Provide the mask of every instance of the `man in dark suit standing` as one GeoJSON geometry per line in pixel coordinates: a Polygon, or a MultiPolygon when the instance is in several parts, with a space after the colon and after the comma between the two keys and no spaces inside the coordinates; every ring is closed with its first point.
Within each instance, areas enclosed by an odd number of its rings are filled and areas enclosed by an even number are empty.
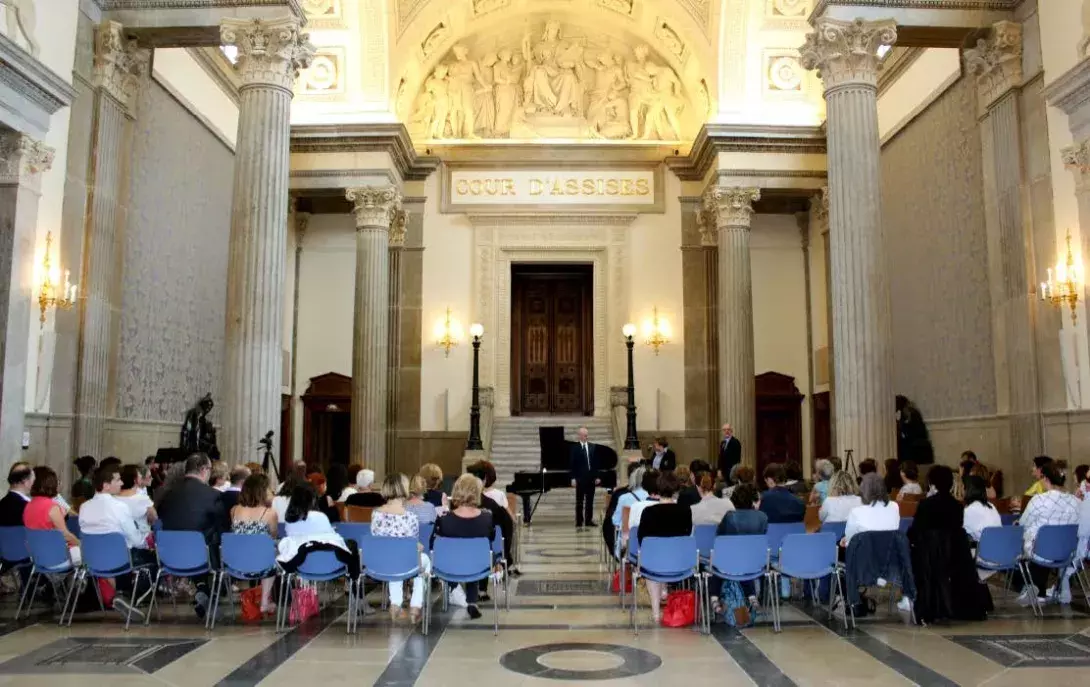
{"type": "Polygon", "coordinates": [[[578,441],[572,448],[570,454],[570,466],[571,484],[576,490],[576,527],[581,528],[585,524],[589,527],[597,526],[592,517],[595,488],[600,482],[598,475],[598,460],[596,454],[596,445],[588,441],[588,429],[582,426],[578,431],[578,441]]]}
{"type": "MultiPolygon", "coordinates": [[[[208,483],[212,468],[210,458],[204,453],[193,453],[187,459],[185,465],[185,480],[167,492],[155,507],[164,531],[196,531],[202,533],[211,553],[218,552],[220,536],[230,525],[222,499],[222,494],[208,483]]],[[[208,581],[202,580],[197,583],[197,592],[194,598],[194,604],[197,615],[203,619],[208,609],[209,597],[208,581]]],[[[218,560],[212,560],[213,567],[218,568],[218,560]]]]}
{"type": "Polygon", "coordinates": [[[651,447],[652,454],[650,458],[644,461],[645,465],[649,468],[657,470],[661,472],[671,472],[676,469],[676,454],[669,448],[667,438],[659,436],[655,438],[651,447]]]}
{"type": "Polygon", "coordinates": [[[721,479],[725,482],[729,481],[730,477],[730,470],[741,462],[741,454],[742,446],[739,440],[733,434],[732,426],[729,423],[722,426],[722,439],[720,443],[719,454],[717,463],[717,467],[721,479]]]}

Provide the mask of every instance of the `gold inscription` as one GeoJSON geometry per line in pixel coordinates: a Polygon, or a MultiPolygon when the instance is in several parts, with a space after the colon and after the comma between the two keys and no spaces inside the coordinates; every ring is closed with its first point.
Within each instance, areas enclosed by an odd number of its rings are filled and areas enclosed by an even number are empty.
{"type": "Polygon", "coordinates": [[[479,179],[459,179],[455,185],[456,195],[462,197],[512,197],[520,195],[520,189],[528,196],[545,196],[624,197],[645,197],[651,195],[652,189],[648,179],[644,178],[562,177],[543,176],[524,179],[522,184],[514,178],[506,177],[479,179]]]}

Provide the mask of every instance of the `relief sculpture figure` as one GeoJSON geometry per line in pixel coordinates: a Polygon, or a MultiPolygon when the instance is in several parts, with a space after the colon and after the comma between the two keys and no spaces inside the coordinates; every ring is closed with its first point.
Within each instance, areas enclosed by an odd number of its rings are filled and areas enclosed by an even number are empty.
{"type": "Polygon", "coordinates": [[[449,65],[450,113],[450,123],[454,138],[472,139],[476,137],[474,122],[475,88],[477,81],[478,66],[476,62],[468,58],[468,50],[462,45],[456,45],[452,50],[456,60],[449,65]]]}
{"type": "Polygon", "coordinates": [[[582,46],[577,43],[562,40],[558,21],[550,21],[546,25],[541,41],[533,46],[529,33],[524,37],[522,47],[527,66],[527,74],[524,86],[527,113],[548,112],[563,116],[580,116],[582,112],[582,91],[576,70],[578,65],[578,54],[582,52],[582,46]]]}
{"type": "Polygon", "coordinates": [[[590,92],[587,114],[588,125],[592,134],[606,138],[622,138],[627,136],[630,130],[629,126],[627,92],[628,88],[623,69],[617,62],[612,52],[605,50],[596,55],[587,57],[585,64],[596,72],[593,88],[590,92]]]}

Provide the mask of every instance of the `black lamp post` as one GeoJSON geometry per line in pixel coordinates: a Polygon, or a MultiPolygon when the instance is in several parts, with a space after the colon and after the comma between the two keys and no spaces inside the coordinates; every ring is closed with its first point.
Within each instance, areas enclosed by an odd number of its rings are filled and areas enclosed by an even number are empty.
{"type": "Polygon", "coordinates": [[[636,409],[634,391],[634,367],[633,358],[635,325],[627,324],[621,329],[625,337],[627,349],[628,372],[627,389],[627,423],[626,436],[624,444],[624,450],[640,450],[636,422],[636,409]]]}
{"type": "Polygon", "coordinates": [[[470,428],[466,451],[483,451],[480,429],[479,366],[479,356],[481,341],[483,334],[483,326],[479,324],[473,324],[470,328],[470,332],[473,338],[473,365],[472,392],[470,414],[470,428]]]}

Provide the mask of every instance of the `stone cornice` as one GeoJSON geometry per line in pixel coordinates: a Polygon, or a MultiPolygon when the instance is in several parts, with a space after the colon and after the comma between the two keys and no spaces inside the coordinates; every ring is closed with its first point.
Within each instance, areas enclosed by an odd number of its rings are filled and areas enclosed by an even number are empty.
{"type": "Polygon", "coordinates": [[[151,52],[138,46],[136,41],[125,37],[122,25],[117,22],[108,21],[98,25],[95,29],[92,83],[119,103],[128,116],[132,116],[141,85],[147,76],[151,52]]]}
{"type": "Polygon", "coordinates": [[[814,20],[814,31],[806,36],[805,43],[800,48],[800,62],[805,69],[817,71],[824,84],[826,93],[845,86],[872,86],[876,88],[881,64],[877,53],[880,46],[893,46],[897,37],[897,26],[893,20],[865,21],[858,19],[850,22],[824,18],[814,20]]]}
{"type": "Polygon", "coordinates": [[[394,219],[401,210],[401,193],[395,186],[369,186],[346,189],[345,198],[354,204],[353,212],[356,219],[356,226],[358,231],[376,231],[389,233],[394,219]]]}
{"type": "Polygon", "coordinates": [[[819,127],[795,127],[787,126],[706,124],[700,131],[688,155],[667,157],[664,162],[681,180],[702,180],[716,163],[718,154],[726,152],[799,153],[826,154],[826,139],[824,130],[819,127]]]}
{"type": "Polygon", "coordinates": [[[187,48],[187,52],[201,67],[205,72],[217,85],[235,104],[239,104],[239,89],[241,84],[239,76],[233,66],[220,49],[205,47],[187,48]]]}
{"type": "Polygon", "coordinates": [[[976,78],[981,108],[985,110],[1012,89],[1022,85],[1022,26],[1016,22],[1002,21],[994,25],[989,39],[979,39],[975,48],[964,51],[963,59],[967,72],[976,78]]]}
{"type": "Polygon", "coordinates": [[[310,43],[308,34],[301,32],[301,22],[292,16],[277,20],[224,19],[221,25],[221,37],[223,44],[236,46],[239,50],[236,68],[241,78],[243,88],[255,85],[280,87],[291,93],[294,81],[300,70],[309,67],[316,48],[310,43]]]}
{"type": "Polygon", "coordinates": [[[1044,88],[1044,94],[1048,104],[1058,108],[1070,116],[1087,104],[1090,99],[1090,56],[1083,59],[1072,68],[1054,80],[1044,88]]]}
{"type": "Polygon", "coordinates": [[[884,9],[937,10],[975,10],[1012,11],[1018,7],[1023,0],[883,0],[879,3],[874,0],[818,0],[810,16],[811,21],[822,16],[831,5],[850,7],[872,7],[879,5],[884,9]]]}
{"type": "Polygon", "coordinates": [[[358,124],[354,125],[306,125],[293,127],[291,135],[291,153],[385,152],[389,154],[401,178],[405,180],[424,180],[439,167],[440,161],[437,157],[417,155],[404,124],[358,124]]]}
{"type": "Polygon", "coordinates": [[[704,197],[705,209],[713,213],[719,229],[730,228],[750,228],[752,216],[754,212],[753,204],[760,199],[761,194],[758,188],[716,186],[708,190],[704,197]]]}
{"type": "MultiPolygon", "coordinates": [[[[48,117],[63,107],[70,105],[75,95],[75,89],[61,77],[4,35],[0,35],[0,83],[25,98],[28,103],[41,111],[41,119],[48,125],[48,117]]],[[[44,135],[44,131],[34,133],[44,135]]]]}
{"type": "Polygon", "coordinates": [[[505,227],[513,225],[526,226],[611,226],[620,227],[629,226],[636,218],[637,214],[621,213],[591,213],[575,210],[556,210],[537,213],[507,213],[485,214],[470,213],[467,216],[473,226],[491,227],[492,226],[505,227]]]}
{"type": "Polygon", "coordinates": [[[103,11],[138,10],[191,10],[229,8],[233,9],[256,8],[288,6],[294,15],[302,19],[306,17],[298,0],[93,0],[98,7],[103,11]]]}

